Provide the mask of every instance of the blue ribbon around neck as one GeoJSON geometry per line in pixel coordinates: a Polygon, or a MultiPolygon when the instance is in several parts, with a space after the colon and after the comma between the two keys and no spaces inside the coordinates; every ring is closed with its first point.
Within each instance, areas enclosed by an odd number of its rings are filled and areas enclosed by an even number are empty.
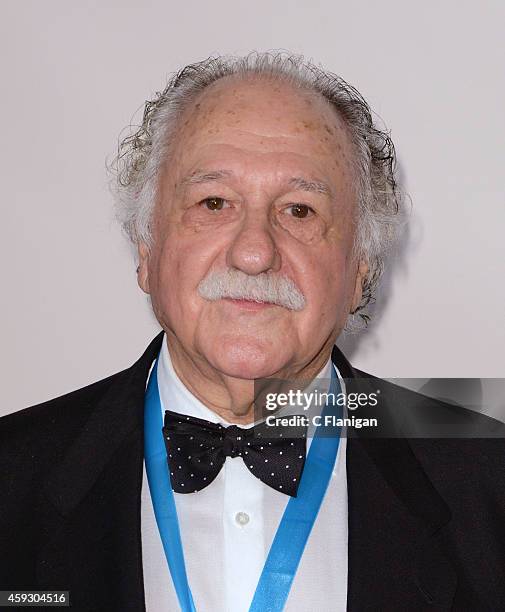
{"type": "MultiPolygon", "coordinates": [[[[342,415],[341,405],[328,402],[322,412],[321,425],[317,427],[305,463],[296,497],[289,499],[271,546],[248,612],[279,612],[283,610],[299,564],[328,486],[334,466],[340,439],[340,428],[331,426],[331,435],[321,437],[320,432],[326,430],[324,426],[326,415],[332,415],[339,419],[342,415]]],[[[165,443],[162,432],[163,425],[161,403],[157,379],[158,357],[151,373],[145,396],[144,423],[144,452],[146,469],[154,511],[168,565],[182,612],[196,612],[192,594],[189,586],[175,502],[170,482],[165,443]]],[[[342,390],[334,367],[331,367],[330,397],[336,397],[342,390]]]]}

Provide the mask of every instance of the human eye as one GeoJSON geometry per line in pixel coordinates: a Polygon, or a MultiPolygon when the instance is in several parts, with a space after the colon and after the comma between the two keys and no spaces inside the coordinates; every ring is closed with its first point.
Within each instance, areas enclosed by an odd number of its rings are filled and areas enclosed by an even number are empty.
{"type": "Polygon", "coordinates": [[[205,198],[198,203],[200,207],[201,207],[212,212],[219,211],[229,207],[228,201],[221,197],[215,196],[211,196],[206,198],[205,198]]]}
{"type": "Polygon", "coordinates": [[[310,217],[314,215],[315,213],[314,209],[309,206],[305,204],[300,203],[296,203],[290,205],[284,209],[285,214],[287,214],[292,217],[299,219],[305,219],[310,217]]]}

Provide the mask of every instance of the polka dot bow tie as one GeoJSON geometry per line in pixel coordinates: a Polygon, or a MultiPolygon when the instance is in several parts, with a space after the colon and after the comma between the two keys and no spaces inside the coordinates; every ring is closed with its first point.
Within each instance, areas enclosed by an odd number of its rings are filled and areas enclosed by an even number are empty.
{"type": "Polygon", "coordinates": [[[172,487],[176,493],[190,493],[198,491],[209,485],[218,475],[227,457],[242,459],[250,472],[269,486],[295,498],[306,458],[306,426],[275,427],[267,425],[263,422],[246,429],[233,425],[227,427],[206,420],[180,414],[166,410],[163,430],[172,487]]]}

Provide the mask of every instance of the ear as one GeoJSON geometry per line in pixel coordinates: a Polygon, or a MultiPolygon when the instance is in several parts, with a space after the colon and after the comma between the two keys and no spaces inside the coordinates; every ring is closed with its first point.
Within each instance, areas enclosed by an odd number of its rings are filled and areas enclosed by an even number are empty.
{"type": "Polygon", "coordinates": [[[137,281],[139,286],[145,293],[149,294],[149,276],[148,272],[149,256],[149,248],[142,242],[138,242],[138,250],[139,262],[137,270],[137,281]]]}
{"type": "Polygon", "coordinates": [[[353,313],[358,307],[361,301],[363,292],[363,286],[367,275],[369,271],[369,267],[366,261],[361,260],[358,265],[356,276],[354,291],[350,312],[353,313]]]}

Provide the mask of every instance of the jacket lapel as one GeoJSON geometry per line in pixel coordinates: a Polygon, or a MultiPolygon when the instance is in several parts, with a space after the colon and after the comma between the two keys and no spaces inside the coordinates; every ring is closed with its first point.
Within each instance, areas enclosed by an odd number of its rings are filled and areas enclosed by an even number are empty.
{"type": "Polygon", "coordinates": [[[92,409],[86,424],[60,464],[54,466],[42,485],[39,504],[43,526],[36,571],[38,584],[71,591],[71,605],[77,610],[145,610],[141,545],[140,505],[143,468],[143,409],[145,386],[150,366],[160,350],[163,333],[159,333],[139,360],[130,368],[114,376],[108,390],[92,409]]]}
{"type": "MultiPolygon", "coordinates": [[[[347,443],[348,514],[349,539],[348,544],[348,608],[349,612],[367,610],[451,610],[457,580],[455,571],[450,563],[437,536],[442,527],[450,521],[450,511],[428,478],[406,439],[398,438],[371,437],[365,428],[350,431],[347,443]]],[[[331,357],[345,380],[347,391],[373,392],[373,379],[354,369],[335,346],[331,357]]],[[[380,406],[386,406],[391,415],[399,407],[382,396],[380,406]]]]}

